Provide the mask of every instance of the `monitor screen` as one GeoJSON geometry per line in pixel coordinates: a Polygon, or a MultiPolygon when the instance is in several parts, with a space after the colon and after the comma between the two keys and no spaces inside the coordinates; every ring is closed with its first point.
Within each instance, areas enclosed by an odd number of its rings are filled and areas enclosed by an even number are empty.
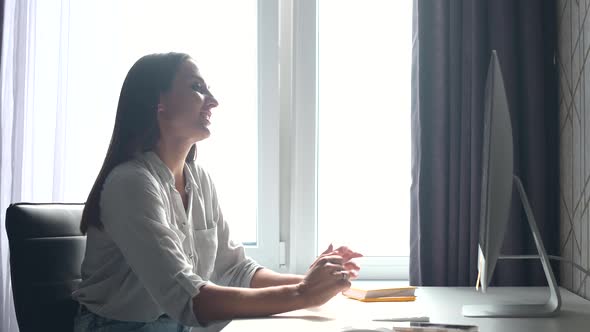
{"type": "MultiPolygon", "coordinates": [[[[499,58],[493,50],[488,70],[485,89],[484,102],[484,131],[482,151],[482,175],[480,225],[478,256],[478,283],[481,282],[482,291],[487,292],[502,246],[510,214],[513,190],[519,194],[539,255],[530,257],[540,259],[549,285],[550,297],[545,303],[519,303],[519,299],[513,297],[509,303],[499,303],[463,305],[462,310],[463,315],[467,317],[547,317],[555,315],[559,312],[561,305],[561,296],[537,227],[531,207],[521,181],[514,173],[513,164],[513,139],[510,113],[499,58]]],[[[520,255],[512,255],[511,258],[521,258],[520,255]]]]}
{"type": "Polygon", "coordinates": [[[512,129],[508,104],[500,64],[496,52],[492,50],[492,55],[488,69],[484,99],[484,133],[482,151],[482,180],[481,195],[480,228],[478,255],[478,267],[482,289],[485,293],[490,281],[502,246],[511,206],[513,175],[513,146],[512,129]]]}

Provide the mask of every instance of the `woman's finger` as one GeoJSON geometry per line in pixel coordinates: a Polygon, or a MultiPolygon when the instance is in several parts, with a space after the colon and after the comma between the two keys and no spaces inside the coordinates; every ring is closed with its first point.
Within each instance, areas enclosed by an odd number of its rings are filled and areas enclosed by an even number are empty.
{"type": "Polygon", "coordinates": [[[343,265],[344,261],[344,260],[341,256],[335,255],[331,255],[329,256],[324,256],[318,259],[317,264],[317,266],[323,266],[329,263],[341,265],[343,265]]]}
{"type": "Polygon", "coordinates": [[[336,273],[343,271],[346,271],[342,265],[330,263],[327,263],[327,264],[323,266],[323,269],[331,274],[336,273]]]}
{"type": "Polygon", "coordinates": [[[359,273],[357,270],[351,270],[347,272],[349,272],[349,276],[350,278],[348,279],[356,279],[358,277],[359,273]]]}
{"type": "Polygon", "coordinates": [[[363,257],[363,255],[350,249],[349,247],[345,246],[341,246],[335,250],[335,252],[341,255],[346,259],[349,260],[349,259],[363,257]]]}
{"type": "Polygon", "coordinates": [[[333,251],[333,245],[331,242],[330,245],[328,247],[320,256],[330,253],[333,251]]]}
{"type": "Polygon", "coordinates": [[[354,262],[350,261],[343,264],[343,265],[346,270],[360,270],[360,267],[354,262]]]}
{"type": "Polygon", "coordinates": [[[353,258],[357,258],[364,257],[364,255],[360,253],[356,252],[351,252],[350,256],[348,257],[353,258]]]}
{"type": "Polygon", "coordinates": [[[344,280],[348,281],[351,277],[351,274],[347,271],[344,270],[340,271],[336,271],[332,274],[336,277],[337,280],[344,280]]]}
{"type": "Polygon", "coordinates": [[[334,251],[339,252],[345,254],[346,252],[346,254],[355,252],[353,251],[347,246],[341,246],[339,247],[334,251]]]}
{"type": "Polygon", "coordinates": [[[331,243],[325,251],[321,254],[316,259],[310,266],[309,269],[313,268],[313,266],[317,265],[318,262],[322,257],[334,255],[338,254],[333,250],[333,244],[331,243]]]}

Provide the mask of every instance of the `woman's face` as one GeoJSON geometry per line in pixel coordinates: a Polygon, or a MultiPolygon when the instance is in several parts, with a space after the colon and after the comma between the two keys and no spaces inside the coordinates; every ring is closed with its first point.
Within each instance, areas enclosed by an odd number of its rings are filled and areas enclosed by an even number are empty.
{"type": "Polygon", "coordinates": [[[209,128],[211,117],[211,109],[219,105],[217,101],[211,94],[194,61],[189,59],[181,64],[168,92],[161,94],[158,109],[158,120],[160,128],[160,134],[165,137],[174,141],[190,141],[191,144],[206,138],[210,136],[209,128]]]}

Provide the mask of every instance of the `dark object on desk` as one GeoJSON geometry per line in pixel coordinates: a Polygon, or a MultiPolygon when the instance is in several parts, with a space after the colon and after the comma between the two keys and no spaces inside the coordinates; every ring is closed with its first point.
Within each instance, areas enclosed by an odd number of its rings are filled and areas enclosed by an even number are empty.
{"type": "Polygon", "coordinates": [[[410,322],[412,323],[398,324],[394,324],[393,329],[394,332],[446,332],[444,331],[453,332],[478,332],[479,330],[477,326],[473,325],[446,324],[437,323],[419,322],[410,322]]]}
{"type": "Polygon", "coordinates": [[[437,331],[445,331],[443,330],[455,331],[476,332],[478,331],[478,327],[474,325],[470,325],[448,324],[433,323],[423,322],[411,322],[409,326],[416,327],[420,327],[433,329],[437,329],[437,331]]]}
{"type": "Polygon", "coordinates": [[[81,274],[80,270],[85,250],[86,237],[78,230],[84,204],[51,204],[18,203],[10,205],[6,212],[6,227],[10,250],[10,266],[16,314],[20,332],[39,331],[72,331],[74,317],[78,308],[78,303],[71,299],[71,293],[80,282],[81,274]]]}

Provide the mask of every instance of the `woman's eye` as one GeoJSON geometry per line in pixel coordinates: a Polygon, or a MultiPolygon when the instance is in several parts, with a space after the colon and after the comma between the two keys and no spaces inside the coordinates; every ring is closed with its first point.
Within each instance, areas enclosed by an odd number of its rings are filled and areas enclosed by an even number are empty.
{"type": "Polygon", "coordinates": [[[201,93],[205,93],[205,91],[203,90],[205,90],[203,85],[199,83],[194,83],[192,86],[192,88],[193,90],[198,92],[201,93]]]}

